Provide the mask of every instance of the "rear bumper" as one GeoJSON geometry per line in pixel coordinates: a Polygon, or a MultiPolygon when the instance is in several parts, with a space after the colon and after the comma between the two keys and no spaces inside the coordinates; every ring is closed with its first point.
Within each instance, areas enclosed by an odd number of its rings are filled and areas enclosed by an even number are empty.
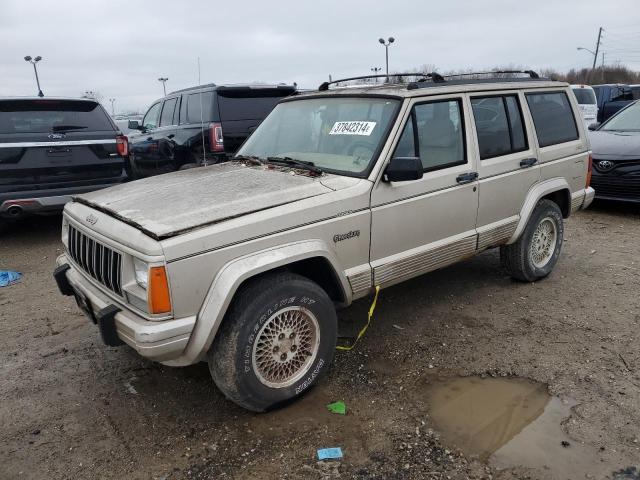
{"type": "Polygon", "coordinates": [[[0,193],[0,217],[18,217],[28,214],[62,210],[65,204],[70,201],[72,196],[78,194],[87,193],[122,183],[127,177],[123,177],[111,183],[93,185],[68,187],[55,189],[37,190],[4,193],[0,193]]]}
{"type": "Polygon", "coordinates": [[[149,321],[120,305],[115,305],[113,300],[97,288],[77,270],[71,265],[65,255],[61,255],[56,261],[57,267],[54,276],[60,291],[64,295],[74,295],[79,306],[99,328],[104,342],[108,345],[113,346],[124,343],[135,349],[140,355],[155,361],[170,364],[182,354],[188,342],[195,323],[195,317],[190,317],[160,321],[149,321]]]}

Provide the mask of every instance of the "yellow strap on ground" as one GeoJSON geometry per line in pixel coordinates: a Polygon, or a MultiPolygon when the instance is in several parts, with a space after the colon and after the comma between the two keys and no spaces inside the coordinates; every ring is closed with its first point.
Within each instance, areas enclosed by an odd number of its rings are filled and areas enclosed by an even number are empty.
{"type": "Polygon", "coordinates": [[[348,346],[336,346],[336,350],[348,351],[352,350],[358,342],[364,335],[371,322],[373,315],[374,311],[376,307],[378,296],[380,290],[380,286],[378,284],[375,288],[375,295],[372,303],[368,312],[368,319],[366,324],[360,331],[358,335],[352,345],[348,346]]]}

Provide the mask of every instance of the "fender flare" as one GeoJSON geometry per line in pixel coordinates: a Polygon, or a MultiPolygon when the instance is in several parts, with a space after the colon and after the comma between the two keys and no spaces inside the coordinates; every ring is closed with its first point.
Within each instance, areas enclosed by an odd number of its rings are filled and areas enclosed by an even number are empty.
{"type": "Polygon", "coordinates": [[[570,193],[570,188],[568,182],[561,177],[546,180],[537,184],[530,189],[524,202],[520,212],[520,219],[515,231],[506,244],[511,244],[517,241],[524,230],[534,209],[541,198],[551,193],[562,190],[568,190],[570,193]]]}
{"type": "Polygon", "coordinates": [[[195,324],[188,343],[182,355],[170,363],[175,366],[192,364],[202,359],[211,346],[228,308],[240,285],[246,280],[258,274],[302,260],[315,257],[323,257],[328,261],[334,270],[341,285],[346,303],[350,303],[352,299],[352,293],[347,279],[339,265],[337,258],[323,240],[309,240],[279,246],[234,259],[226,264],[219,270],[210,287],[203,303],[197,315],[195,324]]]}

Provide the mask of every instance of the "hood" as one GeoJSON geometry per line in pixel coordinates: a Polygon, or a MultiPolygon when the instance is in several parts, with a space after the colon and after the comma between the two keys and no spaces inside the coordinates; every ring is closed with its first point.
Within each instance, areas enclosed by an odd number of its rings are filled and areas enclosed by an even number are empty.
{"type": "Polygon", "coordinates": [[[191,169],[153,177],[74,197],[74,201],[85,204],[107,213],[141,230],[155,239],[167,238],[194,228],[219,222],[232,218],[335,191],[325,185],[331,185],[331,174],[316,178],[291,173],[288,169],[256,167],[249,167],[233,162],[191,169]]]}
{"type": "Polygon", "coordinates": [[[609,131],[601,130],[588,132],[592,151],[594,158],[606,159],[640,158],[640,132],[609,131]]]}

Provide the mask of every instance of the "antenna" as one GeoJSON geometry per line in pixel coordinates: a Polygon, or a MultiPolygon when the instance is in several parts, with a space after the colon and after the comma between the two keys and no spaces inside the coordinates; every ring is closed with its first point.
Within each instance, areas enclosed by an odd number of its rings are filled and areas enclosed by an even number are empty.
{"type": "MultiPolygon", "coordinates": [[[[203,166],[207,166],[205,147],[204,131],[203,112],[202,97],[203,93],[200,90],[199,95],[200,108],[201,126],[202,150],[203,159],[202,164],[203,166]]],[[[201,87],[201,76],[200,57],[197,57],[198,71],[198,86],[201,87]]]]}

